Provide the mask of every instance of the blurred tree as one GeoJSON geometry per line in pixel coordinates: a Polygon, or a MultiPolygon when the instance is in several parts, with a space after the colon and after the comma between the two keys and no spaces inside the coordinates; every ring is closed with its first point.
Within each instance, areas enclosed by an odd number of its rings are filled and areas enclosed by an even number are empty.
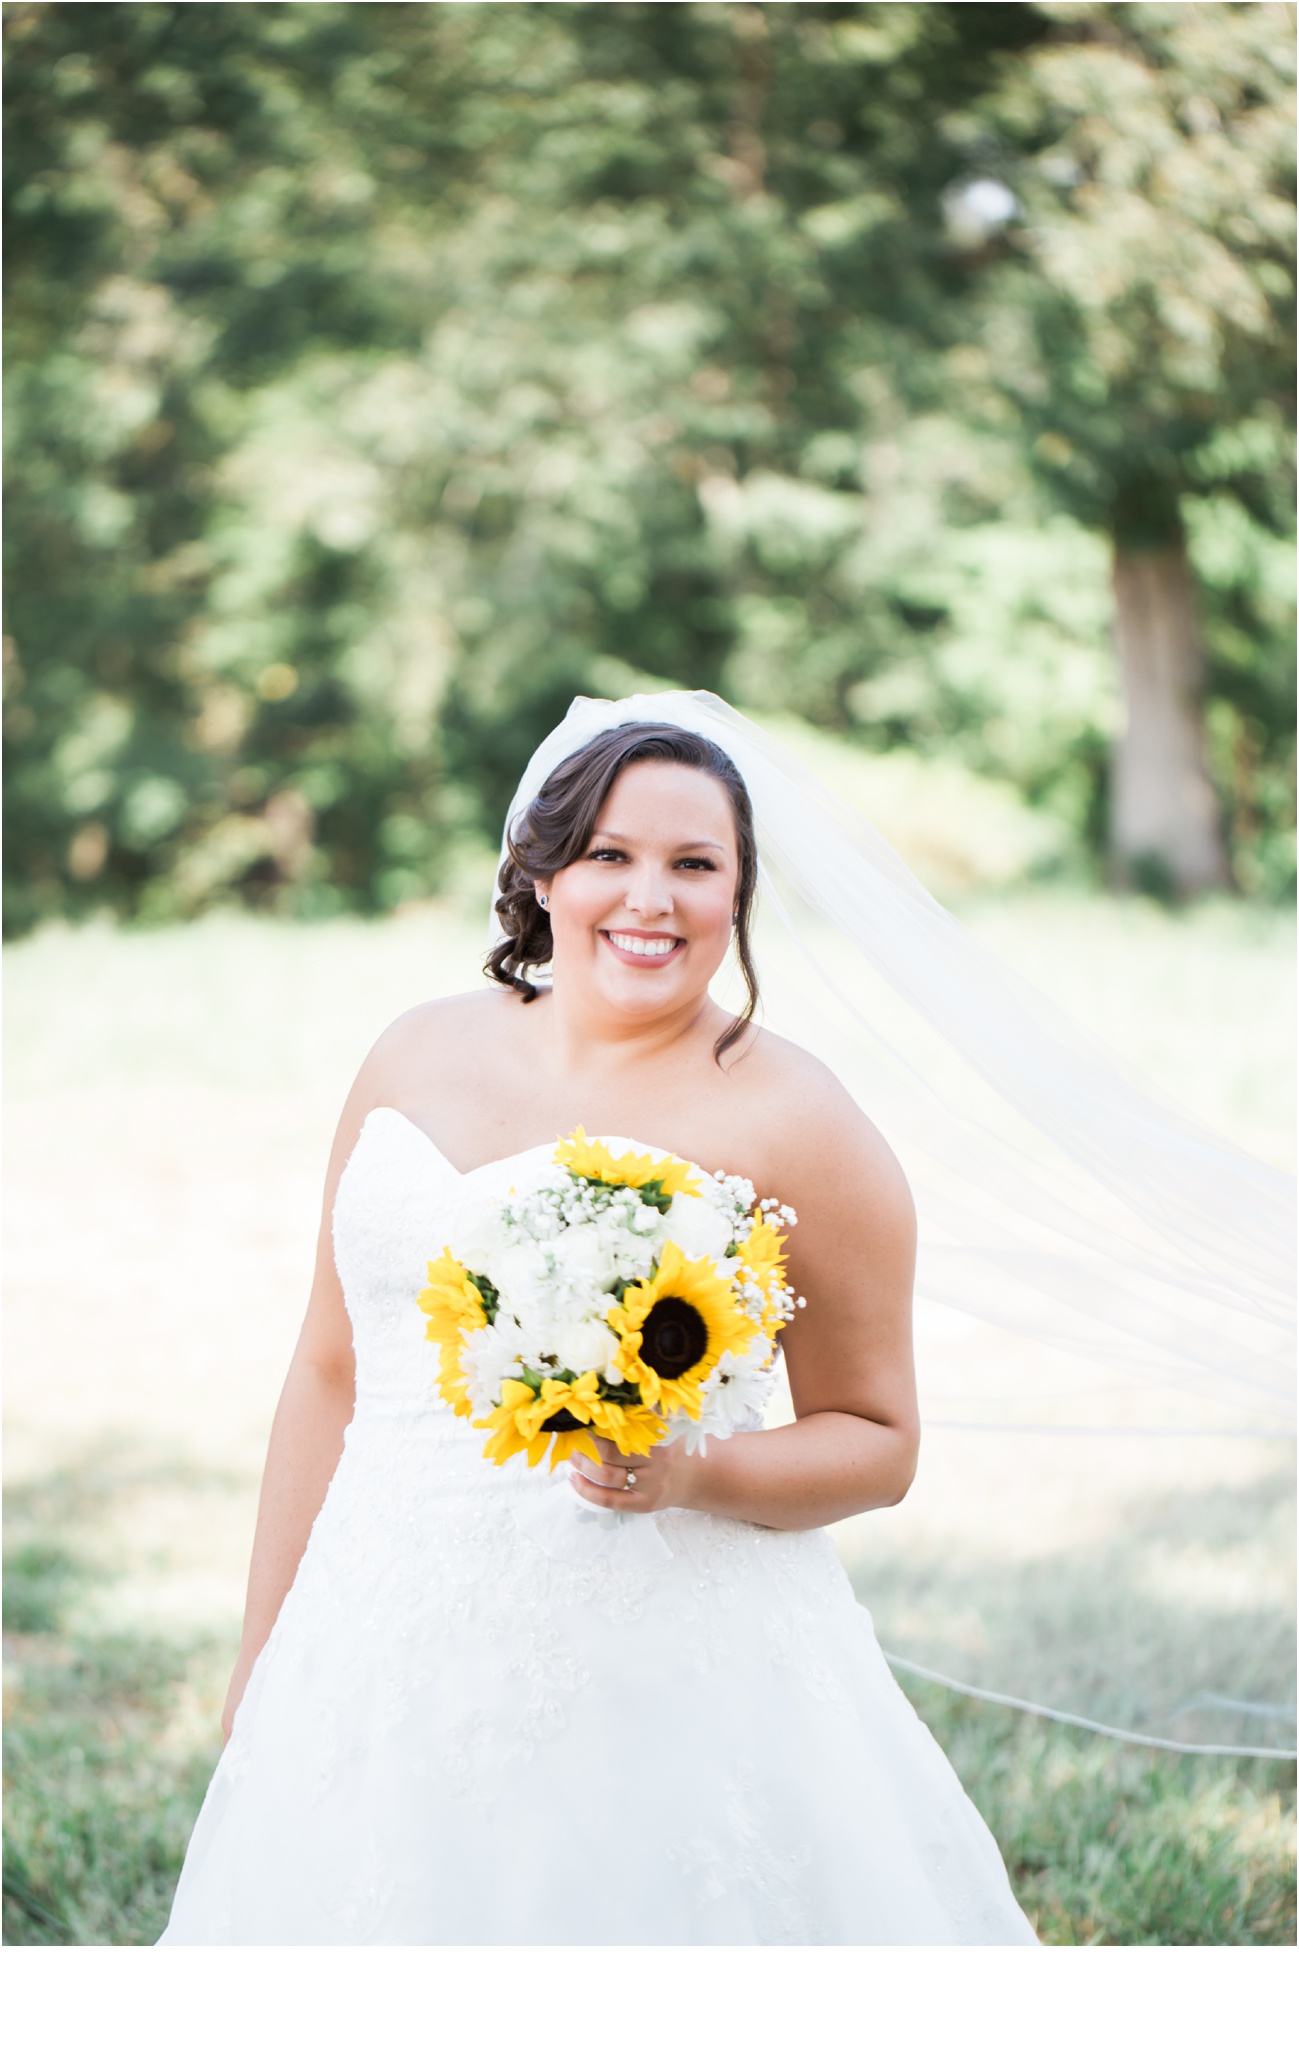
{"type": "Polygon", "coordinates": [[[1023,35],[1019,9],[728,6],[310,6],[14,5],[6,11],[10,238],[10,913],[16,925],[77,899],[172,914],[230,889],[304,909],[398,901],[436,879],[438,853],[460,824],[495,826],[524,757],[576,689],[619,690],[646,676],[730,689],[732,657],[780,622],[801,647],[778,696],[831,723],[874,656],[860,575],[834,574],[864,506],[852,458],[873,399],[946,315],[950,284],[929,274],[943,234],[937,197],[960,157],[933,137],[939,111],[991,82],[990,58],[1023,35]],[[736,479],[752,483],[762,531],[739,552],[714,515],[736,479]]]}
{"type": "MultiPolygon", "coordinates": [[[[1097,494],[1077,489],[1047,522],[1017,427],[1028,415],[1033,463],[1057,499],[1071,419],[1051,398],[1052,319],[1069,317],[1077,379],[1128,303],[1120,296],[1088,339],[1029,233],[1036,192],[1073,218],[1042,165],[1067,123],[1033,65],[1082,36],[1047,7],[978,5],[176,5],[7,6],[10,500],[6,697],[10,930],[57,910],[105,903],[155,916],[190,912],[230,891],[305,914],[396,903],[434,887],[458,834],[495,830],[524,758],[576,690],[615,694],[670,679],[803,716],[872,744],[953,752],[1095,835],[1109,720],[1097,494]],[[972,241],[959,209],[981,177],[1025,211],[972,241]],[[1008,340],[974,345],[998,318],[1008,340]]],[[[1244,707],[1227,732],[1240,833],[1267,847],[1287,792],[1269,669],[1288,609],[1259,508],[1223,470],[1227,441],[1201,448],[1202,497],[1183,511],[1212,611],[1210,691],[1244,707]]],[[[1102,476],[1106,443],[1079,430],[1069,448],[1102,476]]]]}
{"type": "Polygon", "coordinates": [[[970,127],[971,171],[948,205],[983,272],[987,371],[1021,416],[1038,478],[1073,517],[1108,534],[1112,545],[1117,648],[1125,708],[1112,770],[1111,843],[1118,872],[1182,894],[1225,882],[1229,870],[1203,725],[1206,681],[1222,712],[1215,737],[1231,750],[1221,781],[1250,807],[1249,787],[1289,744],[1291,699],[1285,643],[1258,614],[1242,625],[1271,662],[1222,661],[1232,636],[1210,628],[1207,660],[1189,535],[1231,531],[1231,504],[1268,535],[1292,532],[1294,349],[1294,7],[1277,5],[1098,5],[1049,0],[1038,9],[1050,32],[1004,74],[970,127]]]}
{"type": "Polygon", "coordinates": [[[331,864],[356,877],[376,867],[376,834],[390,801],[429,799],[426,766],[385,743],[382,716],[363,718],[335,674],[352,563],[325,547],[295,561],[297,612],[259,620],[255,634],[228,635],[214,667],[201,647],[205,619],[220,639],[217,548],[224,463],[238,446],[256,393],[309,353],[415,345],[405,252],[385,234],[369,159],[401,144],[388,130],[385,79],[397,57],[374,47],[368,10],[342,6],[15,6],[5,8],[7,275],[9,384],[7,920],[20,926],[72,899],[163,911],[192,908],[233,882],[254,899],[306,887],[316,872],[314,814],[300,784],[311,776],[330,799],[331,864]]]}

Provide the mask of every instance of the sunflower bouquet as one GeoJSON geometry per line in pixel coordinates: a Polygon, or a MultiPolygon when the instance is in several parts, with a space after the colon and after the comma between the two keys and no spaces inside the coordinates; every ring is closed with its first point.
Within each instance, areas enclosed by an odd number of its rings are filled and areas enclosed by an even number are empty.
{"type": "Polygon", "coordinates": [[[418,1296],[430,1341],[439,1347],[439,1390],[456,1413],[489,1433],[484,1454],[499,1464],[520,1453],[534,1466],[549,1453],[552,1470],[579,1449],[598,1459],[597,1436],[636,1456],[678,1436],[703,1455],[708,1436],[725,1437],[760,1414],[773,1380],[777,1335],[798,1305],[786,1284],[782,1226],[796,1222],[793,1210],[770,1199],[759,1202],[750,1181],[722,1174],[707,1176],[675,1156],[612,1152],[577,1128],[530,1181],[502,1197],[467,1199],[450,1244],[428,1266],[428,1285],[418,1296]]]}

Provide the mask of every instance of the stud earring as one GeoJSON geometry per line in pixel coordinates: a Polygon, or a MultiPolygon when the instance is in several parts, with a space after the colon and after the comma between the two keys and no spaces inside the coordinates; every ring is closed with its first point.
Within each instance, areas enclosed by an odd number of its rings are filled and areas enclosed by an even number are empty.
{"type": "Polygon", "coordinates": [[[539,906],[544,910],[548,907],[548,896],[543,893],[538,896],[539,906]]]}

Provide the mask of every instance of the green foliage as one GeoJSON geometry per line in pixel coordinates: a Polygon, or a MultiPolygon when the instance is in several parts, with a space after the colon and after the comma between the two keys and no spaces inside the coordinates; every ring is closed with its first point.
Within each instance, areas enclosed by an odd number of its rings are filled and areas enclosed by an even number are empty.
{"type": "Polygon", "coordinates": [[[1186,506],[1191,556],[1200,581],[1210,682],[1209,735],[1218,784],[1227,810],[1237,875],[1245,891],[1281,903],[1293,902],[1295,882],[1294,790],[1295,786],[1294,695],[1294,550],[1290,538],[1268,532],[1233,498],[1224,493],[1190,499],[1186,506]]]}
{"type": "Polygon", "coordinates": [[[28,1541],[5,1558],[3,1586],[3,1618],[5,1631],[23,1634],[56,1633],[65,1619],[69,1603],[88,1577],[86,1566],[62,1542],[28,1541]]]}
{"type": "Polygon", "coordinates": [[[395,906],[436,886],[465,838],[495,830],[524,758],[576,691],[616,695],[668,679],[857,736],[864,747],[954,754],[1099,840],[1112,709],[1103,560],[1094,539],[1144,448],[1164,491],[1205,501],[1193,537],[1205,570],[1218,772],[1231,799],[1243,883],[1277,887],[1288,820],[1287,601],[1264,557],[1285,516],[1286,384],[1277,353],[1293,271],[1284,183],[1284,70],[1271,8],[839,5],[223,5],[11,5],[5,10],[10,480],[6,694],[9,929],[102,903],[154,919],[189,914],[231,893],[303,915],[395,906]],[[971,245],[959,200],[979,177],[1009,180],[1022,214],[971,245]]]}
{"type": "Polygon", "coordinates": [[[1162,544],[1173,531],[1187,495],[1228,490],[1267,527],[1289,524],[1294,366],[1294,17],[1290,6],[1082,5],[1048,0],[1037,9],[1054,28],[999,84],[978,113],[998,142],[1017,203],[1005,236],[1018,260],[991,270],[986,314],[994,380],[1025,419],[1039,471],[1068,508],[1134,546],[1162,544]]]}
{"type": "Polygon", "coordinates": [[[1293,585],[1295,222],[1294,7],[1283,5],[1082,5],[1049,0],[1037,10],[1054,25],[972,115],[988,164],[1005,183],[1015,209],[979,253],[984,260],[980,349],[963,374],[992,383],[1017,424],[1037,481],[1065,511],[1128,550],[1165,546],[1187,529],[1200,582],[1208,669],[1210,747],[1240,885],[1285,901],[1294,888],[1293,585]]]}
{"type": "MultiPolygon", "coordinates": [[[[252,397],[310,351],[409,346],[414,338],[390,236],[375,238],[365,161],[384,94],[378,77],[353,134],[328,122],[328,92],[349,89],[339,67],[364,71],[368,53],[349,7],[33,7],[8,10],[11,414],[11,609],[9,830],[18,853],[10,868],[20,922],[61,902],[68,881],[92,897],[161,914],[191,908],[235,882],[252,898],[288,890],[296,908],[331,907],[336,895],[313,901],[312,800],[327,816],[333,868],[344,884],[379,867],[377,836],[387,809],[423,809],[425,770],[389,743],[386,718],[363,718],[329,668],[358,583],[350,554],[302,536],[285,565],[280,618],[238,627],[238,547],[222,543],[222,466],[240,446],[252,397]],[[217,668],[204,661],[204,625],[215,643],[217,668]]],[[[264,532],[250,537],[254,560],[274,543],[264,532]]]]}

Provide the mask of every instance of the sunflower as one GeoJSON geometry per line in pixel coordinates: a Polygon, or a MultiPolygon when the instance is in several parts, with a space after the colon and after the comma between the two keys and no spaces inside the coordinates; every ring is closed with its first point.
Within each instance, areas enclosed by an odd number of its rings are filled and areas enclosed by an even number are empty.
{"type": "Polygon", "coordinates": [[[703,1384],[724,1352],[745,1350],[759,1327],[736,1306],[729,1281],[718,1273],[711,1259],[687,1260],[676,1243],[666,1244],[653,1277],[628,1287],[619,1306],[609,1311],[608,1322],[622,1340],[617,1361],[625,1379],[637,1384],[645,1405],[684,1409],[693,1421],[699,1419],[703,1384]]]}
{"type": "Polygon", "coordinates": [[[773,1289],[785,1282],[784,1235],[778,1232],[761,1212],[755,1212],[755,1222],[746,1241],[740,1246],[739,1255],[743,1272],[757,1284],[764,1297],[763,1334],[772,1338],[784,1323],[771,1312],[770,1303],[773,1289]]]}
{"type": "Polygon", "coordinates": [[[605,1404],[600,1401],[598,1376],[590,1371],[572,1382],[545,1378],[536,1388],[517,1378],[503,1381],[500,1406],[475,1426],[492,1431],[483,1453],[499,1465],[520,1451],[525,1452],[529,1466],[536,1466],[550,1449],[552,1469],[581,1449],[599,1461],[599,1451],[592,1438],[590,1424],[600,1419],[605,1404]]]}
{"type": "Polygon", "coordinates": [[[486,1326],[488,1318],[481,1293],[462,1264],[445,1247],[441,1256],[427,1266],[429,1284],[417,1297],[418,1305],[427,1315],[426,1338],[440,1347],[440,1367],[437,1378],[443,1396],[457,1414],[468,1418],[472,1412],[468,1391],[468,1382],[460,1363],[464,1338],[472,1331],[486,1326]]]}
{"type": "Polygon", "coordinates": [[[600,1403],[594,1419],[600,1435],[613,1443],[624,1456],[644,1456],[667,1435],[667,1423],[665,1419],[639,1403],[632,1405],[605,1400],[600,1403]]]}
{"type": "Polygon", "coordinates": [[[648,1154],[625,1153],[616,1159],[600,1140],[588,1140],[580,1124],[572,1134],[558,1143],[555,1155],[556,1163],[566,1167],[577,1177],[615,1186],[657,1190],[667,1200],[679,1193],[698,1194],[699,1184],[695,1169],[670,1154],[657,1161],[648,1154]]]}

